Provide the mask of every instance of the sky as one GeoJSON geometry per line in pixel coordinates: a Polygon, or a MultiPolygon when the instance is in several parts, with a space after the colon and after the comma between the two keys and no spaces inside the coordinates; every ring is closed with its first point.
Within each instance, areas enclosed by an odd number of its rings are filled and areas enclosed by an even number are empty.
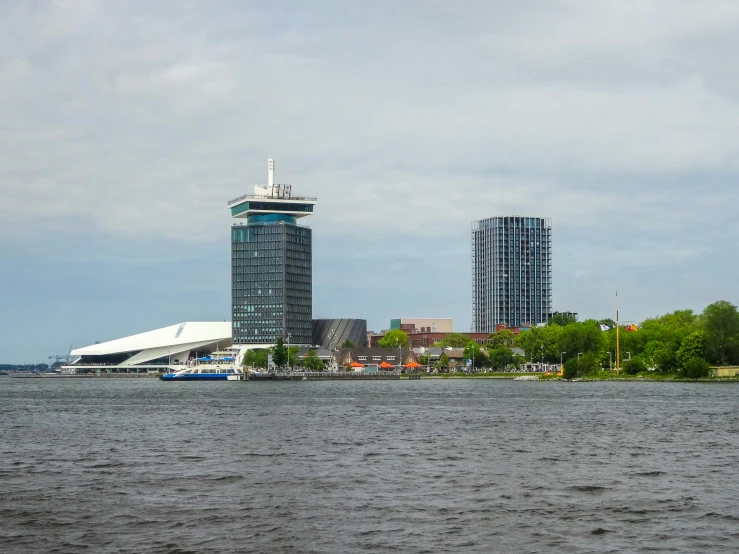
{"type": "Polygon", "coordinates": [[[292,184],[294,193],[319,197],[314,215],[303,221],[314,229],[313,317],[364,317],[372,330],[386,329],[394,317],[453,317],[455,330],[468,332],[471,321],[471,221],[501,214],[553,218],[553,309],[598,318],[613,317],[616,289],[623,319],[636,321],[685,307],[698,311],[719,298],[738,303],[736,246],[739,235],[739,83],[735,55],[739,48],[739,1],[646,0],[398,1],[101,1],[0,2],[0,363],[38,362],[78,347],[180,322],[230,320],[230,217],[226,202],[266,182],[267,158],[275,158],[277,182],[292,184]]]}

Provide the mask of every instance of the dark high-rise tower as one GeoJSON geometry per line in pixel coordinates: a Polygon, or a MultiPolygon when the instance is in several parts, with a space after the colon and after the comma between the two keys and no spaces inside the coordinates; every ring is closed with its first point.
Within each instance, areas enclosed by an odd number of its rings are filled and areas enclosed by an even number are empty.
{"type": "Polygon", "coordinates": [[[547,322],[551,316],[552,288],[552,219],[512,216],[508,217],[495,217],[473,222],[472,226],[473,328],[475,332],[495,332],[495,324],[505,324],[511,327],[519,327],[525,324],[534,325],[547,322]]]}
{"type": "Polygon", "coordinates": [[[291,344],[312,344],[312,229],[297,224],[297,219],[311,214],[318,198],[292,196],[291,185],[274,184],[274,160],[269,159],[268,186],[255,186],[254,194],[246,194],[227,203],[233,218],[246,218],[246,224],[240,223],[232,225],[232,311],[233,343],[238,344],[272,344],[279,336],[291,344]]]}

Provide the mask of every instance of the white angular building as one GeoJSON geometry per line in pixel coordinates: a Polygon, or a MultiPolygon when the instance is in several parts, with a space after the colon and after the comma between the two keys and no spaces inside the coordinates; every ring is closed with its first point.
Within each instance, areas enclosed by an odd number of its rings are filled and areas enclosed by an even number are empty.
{"type": "MultiPolygon", "coordinates": [[[[81,373],[93,371],[134,372],[163,371],[185,365],[191,360],[221,350],[232,349],[232,330],[231,321],[225,322],[186,322],[126,337],[73,350],[70,355],[76,360],[62,369],[63,371],[81,373]]],[[[239,362],[243,353],[234,350],[235,356],[239,362]]]]}

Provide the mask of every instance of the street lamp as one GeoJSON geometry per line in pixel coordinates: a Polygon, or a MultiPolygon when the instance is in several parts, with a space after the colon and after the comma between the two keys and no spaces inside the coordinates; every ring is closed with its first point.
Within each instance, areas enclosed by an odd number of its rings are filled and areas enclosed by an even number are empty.
{"type": "Polygon", "coordinates": [[[560,355],[560,366],[564,365],[563,364],[563,355],[567,352],[561,352],[560,355]]]}
{"type": "Polygon", "coordinates": [[[289,331],[287,334],[287,363],[288,369],[290,366],[290,342],[291,334],[289,331]]]}
{"type": "Polygon", "coordinates": [[[541,351],[541,355],[540,370],[543,370],[543,344],[540,345],[541,351]]]}

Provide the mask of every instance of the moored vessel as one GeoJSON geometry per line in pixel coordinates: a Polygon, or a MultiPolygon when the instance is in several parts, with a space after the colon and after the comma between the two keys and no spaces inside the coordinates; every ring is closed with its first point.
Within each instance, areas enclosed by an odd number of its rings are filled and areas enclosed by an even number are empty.
{"type": "Polygon", "coordinates": [[[240,380],[243,373],[242,369],[235,365],[235,359],[230,352],[214,352],[212,355],[196,359],[193,365],[177,371],[159,375],[159,379],[163,381],[217,380],[240,380]]]}

